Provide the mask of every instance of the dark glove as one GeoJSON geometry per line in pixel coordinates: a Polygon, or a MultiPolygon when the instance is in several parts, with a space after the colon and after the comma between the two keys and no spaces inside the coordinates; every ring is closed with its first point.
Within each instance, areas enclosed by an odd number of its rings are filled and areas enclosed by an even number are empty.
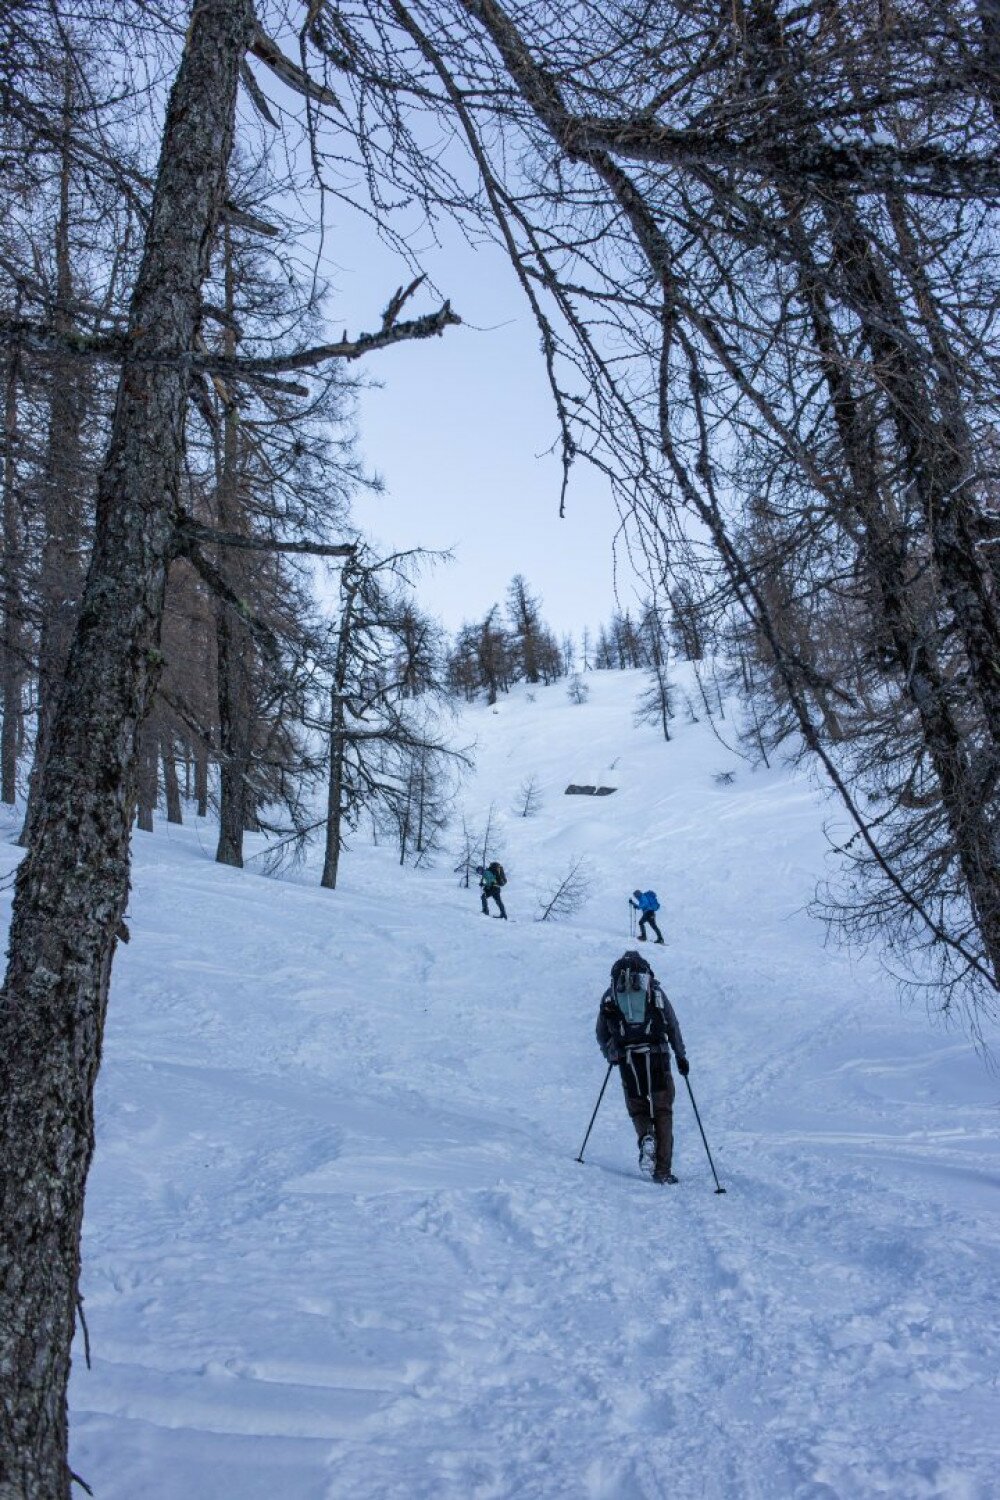
{"type": "Polygon", "coordinates": [[[677,1059],[677,1066],[679,1074],[685,1078],[689,1075],[689,1063],[686,1057],[681,1057],[677,1059]]]}
{"type": "Polygon", "coordinates": [[[619,1058],[617,1052],[613,1047],[609,1047],[604,1053],[606,1061],[611,1065],[615,1065],[619,1063],[619,1058]]]}

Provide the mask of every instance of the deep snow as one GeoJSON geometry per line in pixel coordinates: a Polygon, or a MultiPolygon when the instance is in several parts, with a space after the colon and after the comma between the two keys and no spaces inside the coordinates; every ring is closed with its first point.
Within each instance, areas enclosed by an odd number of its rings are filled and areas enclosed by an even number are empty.
{"type": "Polygon", "coordinates": [[[802,910],[824,868],[823,800],[804,775],[745,768],[710,733],[679,718],[671,745],[631,721],[637,675],[592,673],[590,702],[571,706],[562,685],[466,712],[461,734],[479,738],[478,768],[462,799],[475,821],[493,799],[503,816],[510,924],[484,920],[443,856],[432,871],[399,870],[390,848],[351,850],[336,894],[318,889],[313,869],[281,881],[215,866],[211,826],[136,834],[131,944],[116,959],[85,1230],[84,1290],[94,1361],[88,1373],[78,1339],[71,1390],[73,1464],[102,1500],[488,1500],[659,1500],[845,1499],[986,1500],[1000,1492],[996,1266],[1000,1244],[997,1085],[964,1039],[900,1004],[875,962],[852,963],[802,910]],[[637,1177],[633,1137],[613,1078],[582,1166],[574,1160],[605,1070],[592,1032],[609,964],[628,943],[627,893],[636,885],[658,889],[668,946],[649,952],[681,1018],[694,1087],[727,1196],[717,1197],[683,1087],[676,1106],[678,1188],[658,1188],[637,1177]],[[594,876],[590,904],[564,925],[534,923],[533,900],[580,853],[594,876]],[[511,813],[520,782],[536,774],[545,804],[530,821],[511,813]],[[605,800],[563,796],[568,781],[617,785],[605,800]]]}

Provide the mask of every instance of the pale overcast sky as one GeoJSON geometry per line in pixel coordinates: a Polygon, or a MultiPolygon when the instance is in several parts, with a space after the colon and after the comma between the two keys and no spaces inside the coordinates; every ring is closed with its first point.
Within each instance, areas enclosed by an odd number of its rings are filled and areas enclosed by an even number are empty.
{"type": "MultiPolygon", "coordinates": [[[[364,371],[383,385],[360,398],[361,453],[386,481],[387,494],[358,504],[357,522],[388,545],[454,549],[455,562],[441,567],[419,587],[422,603],[451,629],[501,600],[512,575],[520,570],[543,601],[544,617],[559,633],[605,622],[614,608],[612,544],[618,522],[606,483],[583,463],[576,468],[565,519],[558,519],[560,464],[550,450],[557,428],[536,330],[522,294],[501,252],[491,246],[474,250],[456,235],[452,244],[424,259],[464,322],[438,339],[391,348],[370,358],[364,371]]],[[[375,327],[386,301],[406,274],[405,266],[362,225],[343,221],[328,233],[324,271],[331,281],[332,306],[343,309],[352,331],[375,327]]],[[[438,305],[422,288],[406,315],[414,316],[438,305]]],[[[633,585],[619,577],[623,602],[631,602],[633,585]]]]}

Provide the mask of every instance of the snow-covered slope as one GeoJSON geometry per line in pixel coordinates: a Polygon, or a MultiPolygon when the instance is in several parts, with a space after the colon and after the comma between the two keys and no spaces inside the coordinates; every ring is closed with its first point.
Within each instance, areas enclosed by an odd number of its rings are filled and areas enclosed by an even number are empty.
{"type": "Polygon", "coordinates": [[[510,923],[484,919],[443,858],[433,871],[400,871],[389,849],[351,851],[335,895],[313,885],[314,870],[282,882],[214,866],[209,827],[137,834],[131,945],[118,954],[99,1099],[99,1136],[86,1219],[84,1291],[94,1359],[88,1373],[78,1344],[72,1384],[73,1464],[103,1500],[488,1500],[613,1500],[890,1497],[984,1500],[997,1494],[999,1336],[995,1313],[998,1224],[997,1085],[961,1038],[901,1009],[876,966],[852,965],[802,910],[824,868],[821,800],[805,778],[742,767],[702,724],[678,723],[673,744],[631,726],[636,676],[594,673],[590,702],[574,707],[559,686],[469,711],[462,728],[479,739],[478,770],[463,799],[473,822],[494,802],[503,815],[510,923]],[[686,1093],[677,1094],[677,1188],[657,1188],[636,1176],[633,1137],[613,1078],[582,1166],[574,1160],[604,1073],[592,1026],[610,963],[628,943],[627,894],[636,886],[657,888],[668,946],[649,950],[684,1027],[693,1085],[727,1196],[717,1197],[686,1093]],[[591,902],[566,924],[534,923],[534,902],[579,854],[592,871],[591,902]],[[544,801],[535,819],[510,812],[525,776],[537,775],[544,801]],[[607,799],[563,796],[568,781],[616,785],[607,799]]]}

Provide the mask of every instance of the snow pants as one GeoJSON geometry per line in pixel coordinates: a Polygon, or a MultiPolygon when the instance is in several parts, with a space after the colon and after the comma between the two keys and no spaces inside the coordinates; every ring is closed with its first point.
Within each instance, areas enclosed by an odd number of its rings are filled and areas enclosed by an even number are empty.
{"type": "Polygon", "coordinates": [[[662,943],[664,941],[653,912],[645,911],[639,911],[638,936],[641,940],[646,940],[647,936],[646,928],[647,924],[652,928],[658,942],[662,943]]]}
{"type": "Polygon", "coordinates": [[[675,1090],[668,1057],[662,1052],[629,1050],[619,1065],[626,1105],[639,1141],[647,1134],[653,1135],[656,1143],[655,1171],[665,1173],[671,1170],[673,1140],[672,1119],[675,1090]]]}
{"type": "Polygon", "coordinates": [[[507,915],[504,906],[498,887],[482,888],[481,899],[482,909],[483,915],[489,915],[487,902],[491,899],[495,901],[499,909],[500,916],[505,919],[507,915]]]}

